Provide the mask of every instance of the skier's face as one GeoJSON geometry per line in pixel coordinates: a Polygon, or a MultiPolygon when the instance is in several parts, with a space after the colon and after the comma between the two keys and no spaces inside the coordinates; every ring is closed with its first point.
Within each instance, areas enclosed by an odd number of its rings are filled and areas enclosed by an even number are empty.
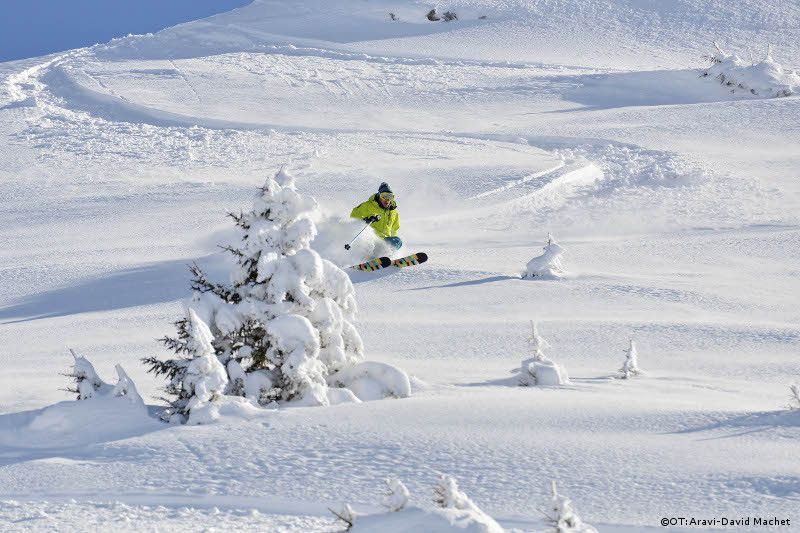
{"type": "Polygon", "coordinates": [[[379,196],[379,200],[380,204],[384,209],[388,208],[394,196],[392,193],[381,193],[379,196]]]}

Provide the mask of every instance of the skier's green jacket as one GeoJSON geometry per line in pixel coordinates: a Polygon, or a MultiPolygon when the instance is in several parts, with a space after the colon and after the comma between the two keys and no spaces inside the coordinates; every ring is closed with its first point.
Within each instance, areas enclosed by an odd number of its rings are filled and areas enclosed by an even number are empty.
{"type": "Polygon", "coordinates": [[[364,219],[371,216],[378,215],[382,218],[378,221],[374,222],[370,225],[381,238],[395,237],[400,226],[399,219],[399,215],[396,210],[397,206],[395,200],[392,200],[389,206],[385,209],[379,204],[379,194],[374,194],[370,199],[354,208],[350,215],[352,218],[364,219]]]}

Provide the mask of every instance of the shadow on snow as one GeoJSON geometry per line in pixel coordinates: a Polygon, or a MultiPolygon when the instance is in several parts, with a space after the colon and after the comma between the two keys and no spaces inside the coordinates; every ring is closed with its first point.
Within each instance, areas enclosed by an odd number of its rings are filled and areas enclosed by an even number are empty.
{"type": "MultiPolygon", "coordinates": [[[[190,278],[189,265],[192,261],[176,260],[123,270],[107,276],[84,281],[74,285],[24,297],[8,306],[0,308],[0,324],[5,324],[94,312],[100,312],[175,301],[190,296],[190,278]]],[[[222,261],[209,257],[198,263],[211,278],[216,278],[222,261]]]]}

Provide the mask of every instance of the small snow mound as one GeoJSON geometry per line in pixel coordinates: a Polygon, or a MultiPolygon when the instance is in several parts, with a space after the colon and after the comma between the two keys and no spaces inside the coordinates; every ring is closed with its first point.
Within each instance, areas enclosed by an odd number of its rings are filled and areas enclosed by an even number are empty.
{"type": "Polygon", "coordinates": [[[406,398],[411,395],[411,387],[408,375],[402,370],[392,365],[378,362],[367,361],[344,369],[327,378],[330,385],[349,389],[362,401],[378,400],[389,397],[406,398]]]}
{"type": "Polygon", "coordinates": [[[784,97],[789,96],[800,90],[800,77],[795,71],[787,71],[771,57],[771,49],[764,58],[758,62],[753,61],[749,63],[732,54],[725,53],[715,42],[716,52],[709,58],[712,63],[711,67],[704,72],[701,77],[706,78],[712,78],[718,81],[724,86],[730,88],[732,93],[740,92],[762,97],[784,97]]]}
{"type": "Polygon", "coordinates": [[[529,261],[526,266],[526,270],[522,273],[522,277],[528,279],[538,278],[543,279],[558,279],[564,276],[566,272],[562,265],[561,258],[565,252],[564,248],[559,245],[555,242],[550,234],[548,234],[548,244],[543,248],[544,254],[534,258],[529,261]]]}
{"type": "MultiPolygon", "coordinates": [[[[205,425],[220,422],[236,420],[250,420],[269,415],[272,411],[260,407],[256,401],[236,396],[220,396],[215,401],[203,404],[191,410],[187,423],[189,425],[205,425]]],[[[176,419],[173,423],[178,423],[181,421],[176,419]]]]}

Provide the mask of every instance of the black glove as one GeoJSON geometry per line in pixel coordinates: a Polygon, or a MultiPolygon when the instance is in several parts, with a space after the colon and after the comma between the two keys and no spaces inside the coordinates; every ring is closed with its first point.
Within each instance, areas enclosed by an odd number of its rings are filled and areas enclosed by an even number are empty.
{"type": "Polygon", "coordinates": [[[373,216],[366,217],[363,219],[365,223],[370,223],[370,224],[378,221],[381,219],[381,215],[371,215],[373,216]]]}

